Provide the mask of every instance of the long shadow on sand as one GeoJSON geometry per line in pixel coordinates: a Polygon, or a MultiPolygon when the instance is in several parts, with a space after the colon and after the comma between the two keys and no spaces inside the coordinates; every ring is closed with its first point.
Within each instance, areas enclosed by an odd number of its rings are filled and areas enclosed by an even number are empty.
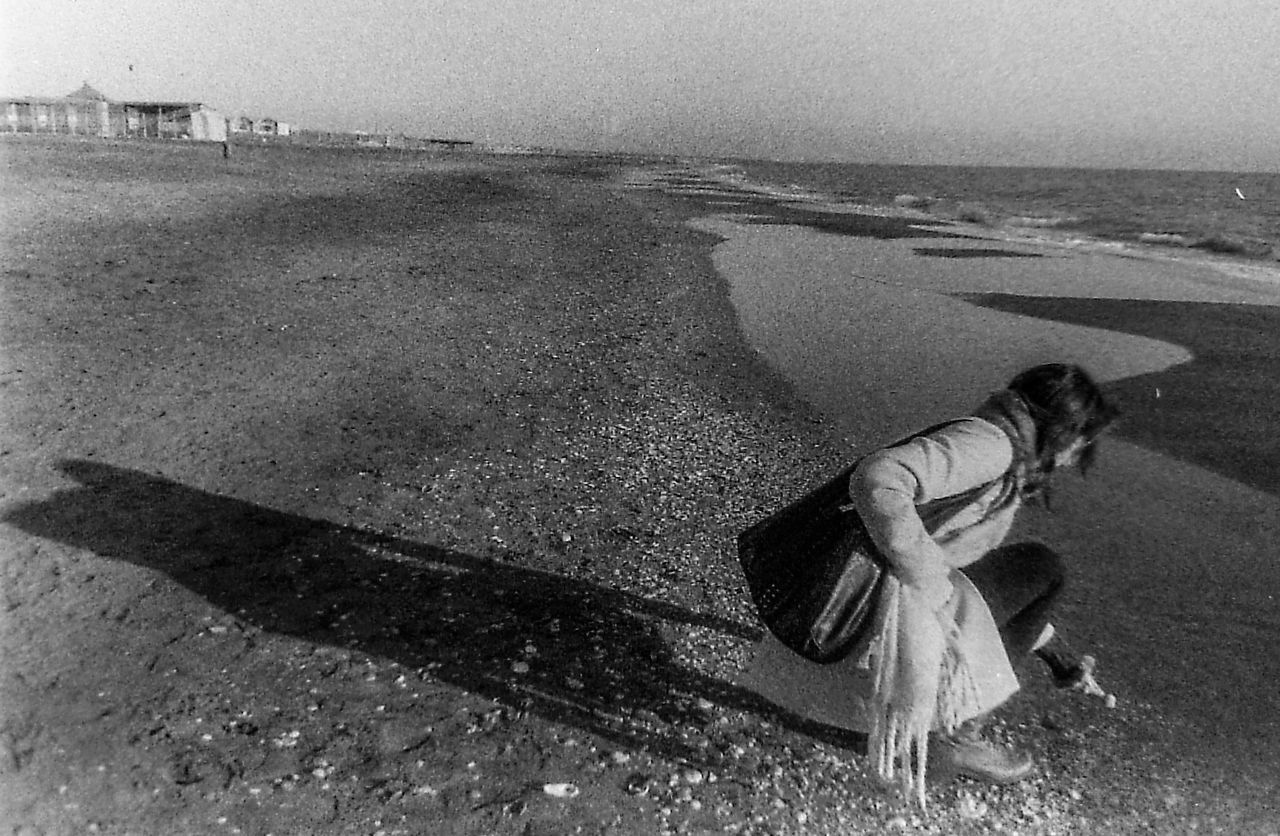
{"type": "Polygon", "coordinates": [[[159,477],[86,460],[67,460],[59,468],[80,484],[6,512],[2,521],[33,534],[164,573],[218,607],[267,631],[382,657],[507,705],[592,732],[623,746],[689,762],[702,762],[707,753],[681,737],[678,726],[708,722],[700,700],[751,712],[844,747],[859,748],[858,737],[783,714],[747,690],[697,672],[675,659],[661,631],[699,627],[751,640],[759,635],[753,627],[563,576],[471,556],[416,542],[283,512],[188,487],[159,477]],[[537,649],[536,663],[521,675],[512,671],[530,644],[537,649]]]}
{"type": "Polygon", "coordinates": [[[1192,361],[1158,372],[1108,383],[1125,410],[1118,435],[1275,495],[1280,495],[1280,435],[1275,430],[1275,406],[1280,400],[1280,308],[1251,305],[1132,300],[1029,297],[1005,294],[963,294],[961,298],[983,307],[1040,318],[1145,336],[1183,346],[1193,353],[1192,361]]]}

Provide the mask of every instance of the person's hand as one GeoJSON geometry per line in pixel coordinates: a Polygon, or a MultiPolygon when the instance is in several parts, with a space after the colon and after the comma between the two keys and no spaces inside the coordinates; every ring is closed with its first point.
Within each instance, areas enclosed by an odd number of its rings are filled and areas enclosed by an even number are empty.
{"type": "Polygon", "coordinates": [[[1079,672],[1070,686],[1071,690],[1079,691],[1087,696],[1092,696],[1102,699],[1109,708],[1114,707],[1116,702],[1114,695],[1109,694],[1097,683],[1094,673],[1096,666],[1096,660],[1093,656],[1085,655],[1079,663],[1079,672]]]}

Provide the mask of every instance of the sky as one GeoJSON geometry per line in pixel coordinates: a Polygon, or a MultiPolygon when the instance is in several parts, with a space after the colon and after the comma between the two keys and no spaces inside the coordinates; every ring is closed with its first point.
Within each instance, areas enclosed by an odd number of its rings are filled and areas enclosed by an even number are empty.
{"type": "Polygon", "coordinates": [[[0,0],[0,95],[63,95],[88,82],[111,98],[201,101],[228,115],[269,116],[301,127],[395,133],[511,145],[815,161],[1280,170],[1280,3],[1275,0],[802,0],[217,0],[0,0]]]}

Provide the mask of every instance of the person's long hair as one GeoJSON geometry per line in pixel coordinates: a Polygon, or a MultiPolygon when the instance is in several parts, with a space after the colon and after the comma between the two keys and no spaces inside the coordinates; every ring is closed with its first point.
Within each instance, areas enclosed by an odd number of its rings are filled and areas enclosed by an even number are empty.
{"type": "Polygon", "coordinates": [[[1056,457],[1079,439],[1086,441],[1076,464],[1082,474],[1086,474],[1095,461],[1098,437],[1119,417],[1120,409],[1107,398],[1091,376],[1077,365],[1055,363],[1036,366],[1019,373],[1007,387],[1023,401],[1036,427],[1035,461],[1027,474],[1023,487],[1023,496],[1037,498],[1048,504],[1050,482],[1056,468],[1056,457]]]}

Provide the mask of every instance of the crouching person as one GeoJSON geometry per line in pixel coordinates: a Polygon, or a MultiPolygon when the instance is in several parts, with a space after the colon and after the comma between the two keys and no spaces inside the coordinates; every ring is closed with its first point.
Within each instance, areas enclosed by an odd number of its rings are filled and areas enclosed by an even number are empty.
{"type": "Polygon", "coordinates": [[[884,624],[872,652],[875,672],[869,750],[885,775],[908,769],[908,784],[922,783],[931,733],[935,752],[957,772],[983,781],[1012,782],[1029,776],[1035,768],[1029,756],[986,740],[981,732],[985,717],[1019,688],[1009,659],[1035,652],[1059,685],[1096,691],[1090,658],[1077,659],[1056,635],[1049,617],[1065,580],[1062,560],[1049,547],[1036,543],[1002,544],[1023,502],[1047,502],[1054,476],[1070,466],[1086,471],[1093,461],[1098,437],[1118,414],[1084,369],[1054,363],[1025,370],[968,417],[871,454],[860,462],[849,483],[853,503],[891,570],[884,624]]]}
{"type": "Polygon", "coordinates": [[[1004,543],[1021,505],[1048,502],[1054,477],[1072,466],[1085,473],[1094,460],[1097,440],[1119,414],[1083,368],[1050,363],[1025,370],[967,416],[927,429],[864,457],[848,478],[849,499],[887,568],[869,647],[831,664],[817,664],[791,650],[770,633],[758,646],[743,683],[802,717],[867,733],[869,754],[882,777],[898,780],[923,803],[925,776],[932,742],[933,758],[952,771],[979,780],[1010,783],[1032,775],[1035,766],[1026,754],[990,741],[982,734],[985,719],[1020,688],[1010,660],[1034,652],[1058,685],[1102,694],[1092,676],[1093,659],[1076,657],[1056,634],[1050,616],[1064,583],[1064,562],[1050,547],[1037,543],[1004,543]]]}

